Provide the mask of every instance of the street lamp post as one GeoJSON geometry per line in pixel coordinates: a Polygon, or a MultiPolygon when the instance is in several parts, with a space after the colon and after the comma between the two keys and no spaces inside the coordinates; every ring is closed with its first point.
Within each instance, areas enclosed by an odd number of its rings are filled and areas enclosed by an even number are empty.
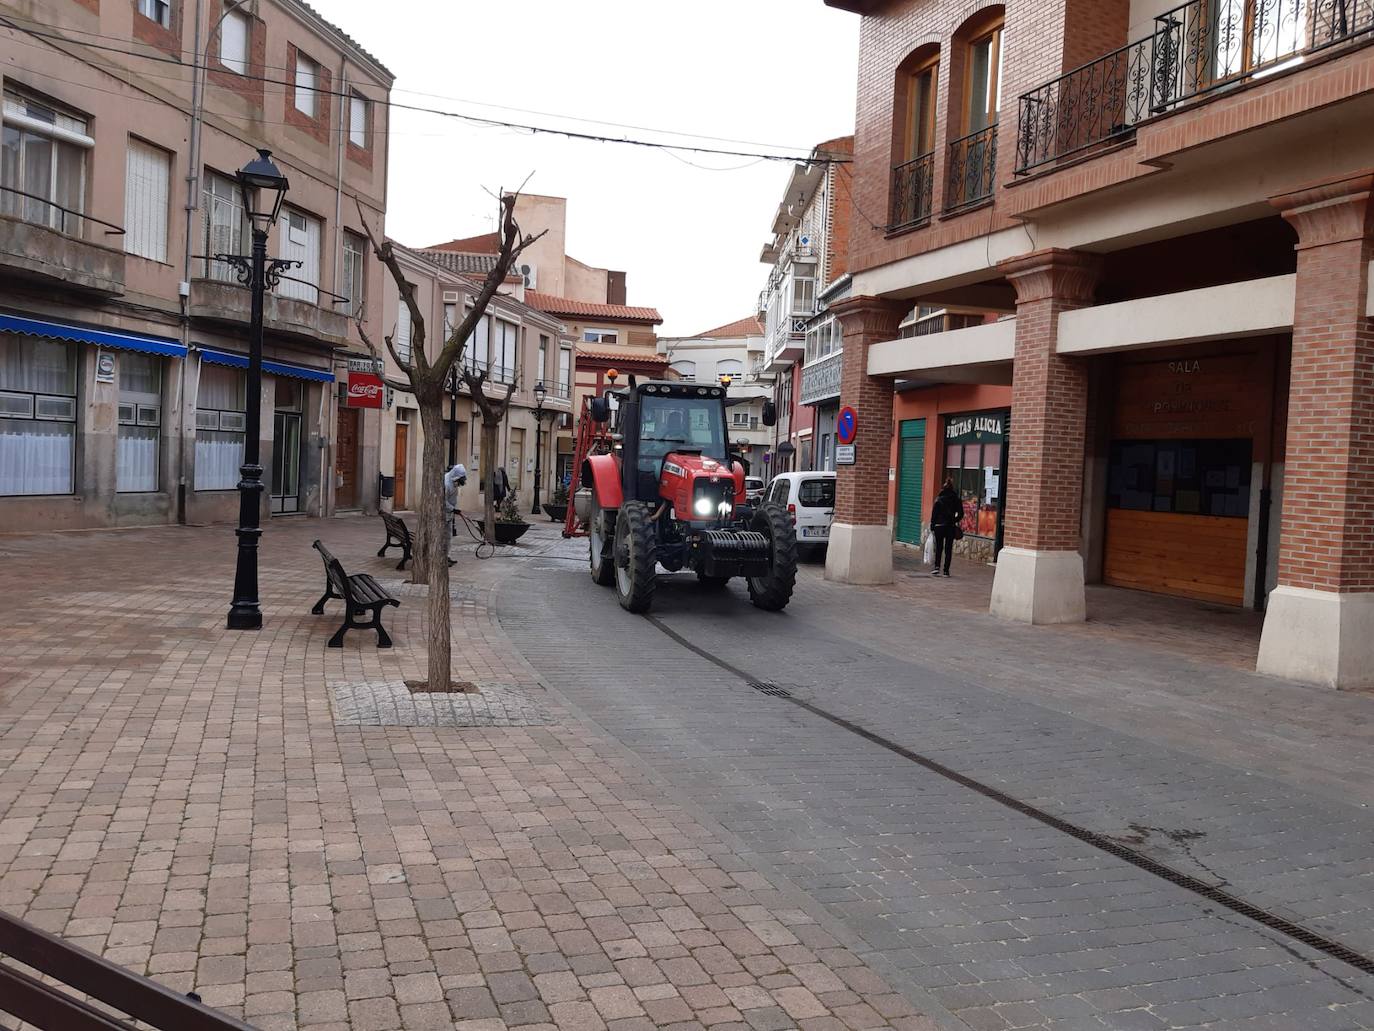
{"type": "Polygon", "coordinates": [[[534,478],[534,494],[531,514],[537,515],[540,511],[540,498],[542,478],[542,443],[541,439],[542,421],[545,413],[543,407],[547,392],[545,385],[539,380],[533,389],[536,400],[535,416],[536,420],[536,448],[534,478]]]}
{"type": "Polygon", "coordinates": [[[269,150],[259,149],[258,156],[236,174],[243,203],[251,223],[252,249],[250,260],[238,255],[220,255],[236,269],[239,280],[250,288],[250,349],[248,373],[244,459],[239,484],[240,506],[234,595],[227,621],[228,629],[258,629],[263,625],[258,596],[258,540],[260,536],[260,496],[263,489],[260,443],[264,295],[269,285],[276,286],[283,272],[297,262],[266,258],[268,234],[277,218],[289,183],[271,160],[269,150]]]}

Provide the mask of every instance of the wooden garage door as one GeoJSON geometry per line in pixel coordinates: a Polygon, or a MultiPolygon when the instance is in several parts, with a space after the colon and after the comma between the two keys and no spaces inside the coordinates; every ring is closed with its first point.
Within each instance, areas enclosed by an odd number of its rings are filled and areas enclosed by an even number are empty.
{"type": "Polygon", "coordinates": [[[1243,605],[1246,567],[1247,519],[1108,509],[1103,580],[1108,584],[1235,605],[1243,605]]]}

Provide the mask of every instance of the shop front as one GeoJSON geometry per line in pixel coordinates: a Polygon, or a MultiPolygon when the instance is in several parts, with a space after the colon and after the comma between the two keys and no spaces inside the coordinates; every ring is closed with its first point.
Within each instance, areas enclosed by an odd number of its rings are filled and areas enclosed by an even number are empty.
{"type": "Polygon", "coordinates": [[[956,548],[957,552],[986,561],[996,556],[1005,501],[1005,492],[1009,411],[1004,409],[947,415],[944,419],[944,461],[940,482],[951,480],[960,497],[964,511],[964,538],[956,548]]]}
{"type": "Polygon", "coordinates": [[[1119,357],[1115,362],[1109,442],[1107,448],[1102,579],[1108,584],[1236,606],[1261,605],[1272,571],[1270,514],[1279,508],[1270,502],[1281,463],[1282,436],[1275,415],[1287,407],[1275,399],[1285,391],[1276,371],[1287,366],[1285,341],[1264,340],[1217,344],[1149,355],[1119,357]]]}

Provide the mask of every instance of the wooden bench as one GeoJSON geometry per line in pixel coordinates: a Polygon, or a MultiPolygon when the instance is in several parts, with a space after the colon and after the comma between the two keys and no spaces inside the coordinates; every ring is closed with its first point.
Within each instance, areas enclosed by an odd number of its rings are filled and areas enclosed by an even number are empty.
{"type": "Polygon", "coordinates": [[[317,539],[312,546],[319,551],[324,562],[326,574],[326,592],[311,610],[315,614],[323,614],[326,602],[337,597],[345,602],[345,621],[327,644],[332,648],[342,647],[344,636],[349,629],[376,629],[379,648],[392,648],[392,640],[381,624],[381,612],[386,605],[399,606],[400,602],[368,574],[347,575],[338,559],[317,539]],[[356,622],[355,617],[371,611],[371,622],[356,622]]]}
{"type": "Polygon", "coordinates": [[[382,545],[382,550],[376,553],[378,558],[385,558],[388,548],[401,548],[401,561],[395,564],[397,569],[404,569],[410,560],[410,555],[415,549],[415,540],[404,520],[387,512],[382,512],[382,523],[386,528],[386,543],[382,545]]]}

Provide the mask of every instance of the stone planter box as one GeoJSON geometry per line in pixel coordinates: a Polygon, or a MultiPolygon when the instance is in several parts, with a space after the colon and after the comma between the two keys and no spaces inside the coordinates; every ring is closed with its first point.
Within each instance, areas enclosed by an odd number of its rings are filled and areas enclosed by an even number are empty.
{"type": "Polygon", "coordinates": [[[560,505],[546,504],[542,506],[544,511],[553,522],[561,523],[566,520],[567,508],[566,504],[560,505]]]}

